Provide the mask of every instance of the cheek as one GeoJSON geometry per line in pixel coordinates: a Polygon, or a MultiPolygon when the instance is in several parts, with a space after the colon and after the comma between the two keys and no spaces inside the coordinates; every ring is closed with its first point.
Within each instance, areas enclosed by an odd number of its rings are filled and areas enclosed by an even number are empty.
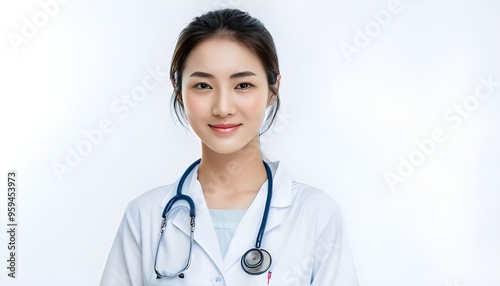
{"type": "Polygon", "coordinates": [[[255,116],[266,113],[265,112],[267,100],[262,96],[254,96],[256,97],[252,97],[245,101],[245,110],[247,111],[247,115],[251,116],[255,116]]]}
{"type": "Polygon", "coordinates": [[[203,117],[205,112],[206,112],[207,106],[206,108],[206,103],[201,100],[194,98],[196,97],[184,96],[184,107],[189,121],[190,118],[203,117]]]}

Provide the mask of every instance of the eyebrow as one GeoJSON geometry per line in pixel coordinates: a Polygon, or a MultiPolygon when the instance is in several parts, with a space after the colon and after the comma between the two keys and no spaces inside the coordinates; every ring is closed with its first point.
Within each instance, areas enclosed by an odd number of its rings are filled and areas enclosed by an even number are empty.
{"type": "MultiPolygon", "coordinates": [[[[236,78],[251,76],[256,76],[256,74],[250,71],[243,71],[231,75],[230,77],[231,79],[236,78]]],[[[190,75],[190,77],[195,77],[210,78],[214,78],[214,75],[205,72],[197,71],[190,75]]]]}

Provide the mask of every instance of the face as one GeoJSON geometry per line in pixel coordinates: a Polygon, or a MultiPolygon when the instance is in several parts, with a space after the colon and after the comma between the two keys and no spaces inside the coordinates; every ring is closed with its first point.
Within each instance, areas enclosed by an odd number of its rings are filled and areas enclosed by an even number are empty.
{"type": "Polygon", "coordinates": [[[258,142],[258,133],[264,119],[266,107],[270,105],[272,98],[272,94],[268,87],[266,73],[258,57],[247,48],[238,43],[228,39],[213,38],[204,41],[191,51],[186,61],[182,77],[182,100],[187,118],[191,127],[201,140],[203,145],[213,151],[222,154],[229,154],[239,151],[251,142],[258,142]]]}

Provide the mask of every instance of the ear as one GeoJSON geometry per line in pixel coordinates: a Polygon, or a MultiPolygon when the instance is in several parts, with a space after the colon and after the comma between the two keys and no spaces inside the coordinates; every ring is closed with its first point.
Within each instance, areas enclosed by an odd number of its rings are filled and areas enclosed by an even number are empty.
{"type": "Polygon", "coordinates": [[[278,93],[278,94],[274,94],[270,92],[269,95],[267,107],[271,106],[274,102],[276,97],[278,96],[279,92],[279,91],[281,76],[280,74],[277,74],[276,78],[276,82],[274,84],[278,93]]]}
{"type": "Polygon", "coordinates": [[[176,89],[176,84],[174,79],[173,78],[169,79],[171,80],[171,83],[174,90],[176,89]]]}
{"type": "Polygon", "coordinates": [[[171,79],[171,83],[174,90],[175,95],[176,99],[176,101],[177,99],[182,107],[183,104],[182,97],[181,93],[179,93],[177,86],[174,79],[171,79]]]}

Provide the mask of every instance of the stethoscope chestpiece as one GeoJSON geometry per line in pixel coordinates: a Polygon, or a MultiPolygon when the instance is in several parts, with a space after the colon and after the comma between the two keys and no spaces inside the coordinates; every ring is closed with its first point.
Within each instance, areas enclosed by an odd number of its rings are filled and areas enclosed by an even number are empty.
{"type": "Polygon", "coordinates": [[[272,261],[271,256],[266,250],[258,248],[252,248],[246,252],[242,257],[241,262],[242,267],[245,272],[251,275],[259,275],[267,271],[270,267],[272,261]]]}

